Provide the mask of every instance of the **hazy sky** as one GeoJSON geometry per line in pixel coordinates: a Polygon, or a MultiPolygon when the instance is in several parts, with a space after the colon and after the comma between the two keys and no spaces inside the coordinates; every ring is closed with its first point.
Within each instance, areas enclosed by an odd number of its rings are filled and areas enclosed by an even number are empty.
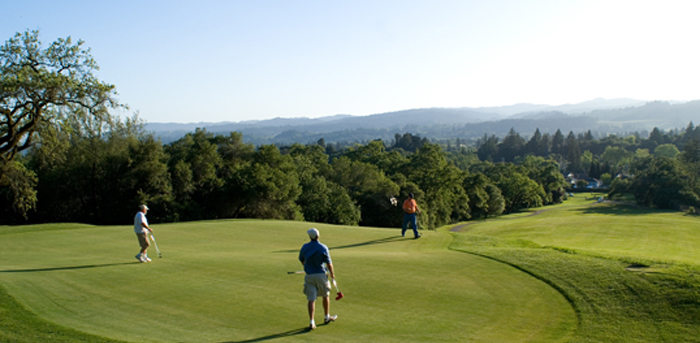
{"type": "Polygon", "coordinates": [[[581,102],[597,98],[633,98],[643,100],[700,100],[700,48],[698,44],[700,1],[530,0],[447,1],[437,0],[305,1],[301,0],[193,1],[71,1],[0,0],[0,37],[3,43],[17,32],[38,29],[45,45],[67,35],[85,41],[101,68],[99,78],[116,86],[120,100],[149,122],[201,122],[236,121],[282,117],[316,117],[340,114],[362,115],[425,107],[478,107],[531,103],[555,105],[581,102]]]}

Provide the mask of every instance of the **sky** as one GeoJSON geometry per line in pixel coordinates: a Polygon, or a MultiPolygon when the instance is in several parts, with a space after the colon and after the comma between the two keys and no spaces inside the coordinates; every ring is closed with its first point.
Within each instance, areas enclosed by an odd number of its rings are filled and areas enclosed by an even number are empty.
{"type": "Polygon", "coordinates": [[[684,101],[700,99],[700,50],[698,44],[700,1],[553,0],[448,0],[352,1],[258,0],[78,1],[0,0],[0,34],[5,42],[17,32],[37,29],[45,46],[59,38],[83,40],[100,67],[97,76],[103,81],[116,86],[118,100],[130,107],[125,116],[137,115],[149,123],[168,122],[188,123],[256,120],[298,117],[314,118],[342,114],[361,116],[416,108],[451,107],[491,107],[526,103],[556,105],[579,103],[597,98],[684,101]]]}

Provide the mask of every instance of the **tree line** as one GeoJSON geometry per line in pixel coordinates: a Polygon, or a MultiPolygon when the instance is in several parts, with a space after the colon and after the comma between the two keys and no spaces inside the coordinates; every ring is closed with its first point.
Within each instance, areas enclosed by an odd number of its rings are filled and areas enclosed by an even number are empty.
{"type": "Polygon", "coordinates": [[[54,144],[38,145],[16,160],[33,176],[36,201],[33,209],[9,211],[11,194],[5,187],[3,223],[76,221],[100,224],[118,224],[129,220],[138,204],[147,203],[151,209],[150,218],[155,221],[179,221],[230,218],[254,218],[300,220],[338,224],[396,227],[401,225],[401,208],[390,203],[392,197],[403,199],[410,193],[414,193],[422,208],[421,225],[427,229],[454,222],[497,215],[562,200],[560,191],[566,184],[556,162],[539,157],[531,157],[521,164],[491,164],[478,161],[473,152],[465,152],[459,157],[473,161],[473,171],[458,168],[451,160],[456,156],[448,154],[438,145],[408,133],[401,135],[389,146],[378,140],[329,155],[322,141],[318,144],[285,146],[265,145],[257,147],[243,142],[241,133],[233,132],[226,136],[199,129],[170,144],[163,145],[143,129],[143,124],[135,117],[126,121],[114,120],[102,125],[109,130],[98,134],[84,130],[64,130],[54,144]]]}
{"type": "Polygon", "coordinates": [[[529,140],[522,138],[513,128],[502,140],[497,137],[484,135],[477,143],[477,154],[481,160],[518,162],[524,156],[547,156],[560,164],[562,172],[566,174],[581,174],[601,180],[610,187],[609,197],[621,197],[626,194],[631,194],[639,205],[670,209],[676,209],[687,206],[698,207],[700,190],[700,128],[690,122],[684,130],[672,130],[665,132],[655,127],[645,139],[638,132],[625,137],[609,135],[597,140],[589,131],[577,135],[570,131],[566,137],[558,130],[552,135],[540,133],[538,128],[529,140]]]}
{"type": "MultiPolygon", "coordinates": [[[[54,144],[38,145],[16,160],[34,178],[29,186],[36,194],[35,207],[25,210],[13,206],[11,187],[3,187],[3,224],[35,222],[86,222],[98,224],[122,224],[130,219],[138,203],[147,203],[152,210],[150,216],[154,222],[182,221],[229,218],[254,218],[300,220],[338,224],[395,227],[401,226],[401,208],[391,205],[390,197],[404,199],[408,193],[414,193],[424,211],[419,223],[426,229],[456,222],[510,213],[522,209],[561,202],[569,186],[555,154],[547,158],[532,155],[518,156],[514,162],[494,162],[480,160],[475,149],[463,148],[459,151],[447,152],[443,147],[411,134],[398,135],[388,146],[380,140],[330,153],[322,140],[317,144],[284,146],[266,145],[257,147],[243,142],[241,133],[233,132],[226,136],[199,129],[166,146],[143,130],[143,124],[135,117],[125,121],[113,120],[104,126],[109,130],[99,134],[85,130],[65,130],[54,144]]],[[[689,141],[683,152],[674,157],[634,154],[627,169],[633,177],[618,177],[612,182],[611,195],[632,194],[644,205],[670,209],[683,204],[697,206],[697,187],[700,162],[700,144],[694,139],[689,141]]]]}
{"type": "Polygon", "coordinates": [[[640,133],[636,132],[625,137],[611,134],[598,139],[594,138],[590,130],[584,133],[575,134],[572,130],[565,137],[559,129],[552,136],[548,133],[541,134],[538,128],[529,139],[523,138],[513,129],[502,139],[493,135],[489,136],[485,135],[476,142],[478,157],[483,160],[494,161],[513,162],[522,156],[531,155],[555,158],[562,166],[563,170],[568,173],[586,173],[590,176],[599,178],[606,173],[613,175],[629,172],[633,160],[649,155],[674,158],[681,152],[692,148],[694,143],[700,140],[700,127],[695,127],[691,121],[683,131],[677,130],[665,131],[655,128],[644,139],[640,133]]]}

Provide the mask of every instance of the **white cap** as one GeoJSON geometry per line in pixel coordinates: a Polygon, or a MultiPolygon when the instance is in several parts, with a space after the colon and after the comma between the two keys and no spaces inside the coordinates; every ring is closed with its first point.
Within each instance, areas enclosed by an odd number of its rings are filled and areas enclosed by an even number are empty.
{"type": "Polygon", "coordinates": [[[139,208],[140,210],[144,210],[145,208],[145,210],[149,210],[149,208],[144,204],[140,205],[139,208]]]}
{"type": "Polygon", "coordinates": [[[317,239],[319,235],[319,231],[315,228],[312,228],[308,230],[307,233],[311,239],[317,239]]]}

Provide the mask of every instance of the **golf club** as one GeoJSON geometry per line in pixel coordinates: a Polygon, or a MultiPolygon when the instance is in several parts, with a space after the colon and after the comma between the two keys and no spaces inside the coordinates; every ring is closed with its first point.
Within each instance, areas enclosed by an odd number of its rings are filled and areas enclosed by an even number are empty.
{"type": "Polygon", "coordinates": [[[337,295],[335,299],[336,301],[342,299],[344,296],[342,292],[339,289],[337,285],[337,283],[335,279],[334,278],[332,282],[336,289],[337,293],[337,295]]]}
{"type": "Polygon", "coordinates": [[[294,274],[302,274],[306,272],[302,271],[290,271],[286,273],[289,275],[294,274]]]}
{"type": "Polygon", "coordinates": [[[160,258],[162,258],[162,255],[159,249],[155,239],[152,233],[150,234],[152,235],[150,235],[155,247],[157,251],[159,259],[160,258]]]}

